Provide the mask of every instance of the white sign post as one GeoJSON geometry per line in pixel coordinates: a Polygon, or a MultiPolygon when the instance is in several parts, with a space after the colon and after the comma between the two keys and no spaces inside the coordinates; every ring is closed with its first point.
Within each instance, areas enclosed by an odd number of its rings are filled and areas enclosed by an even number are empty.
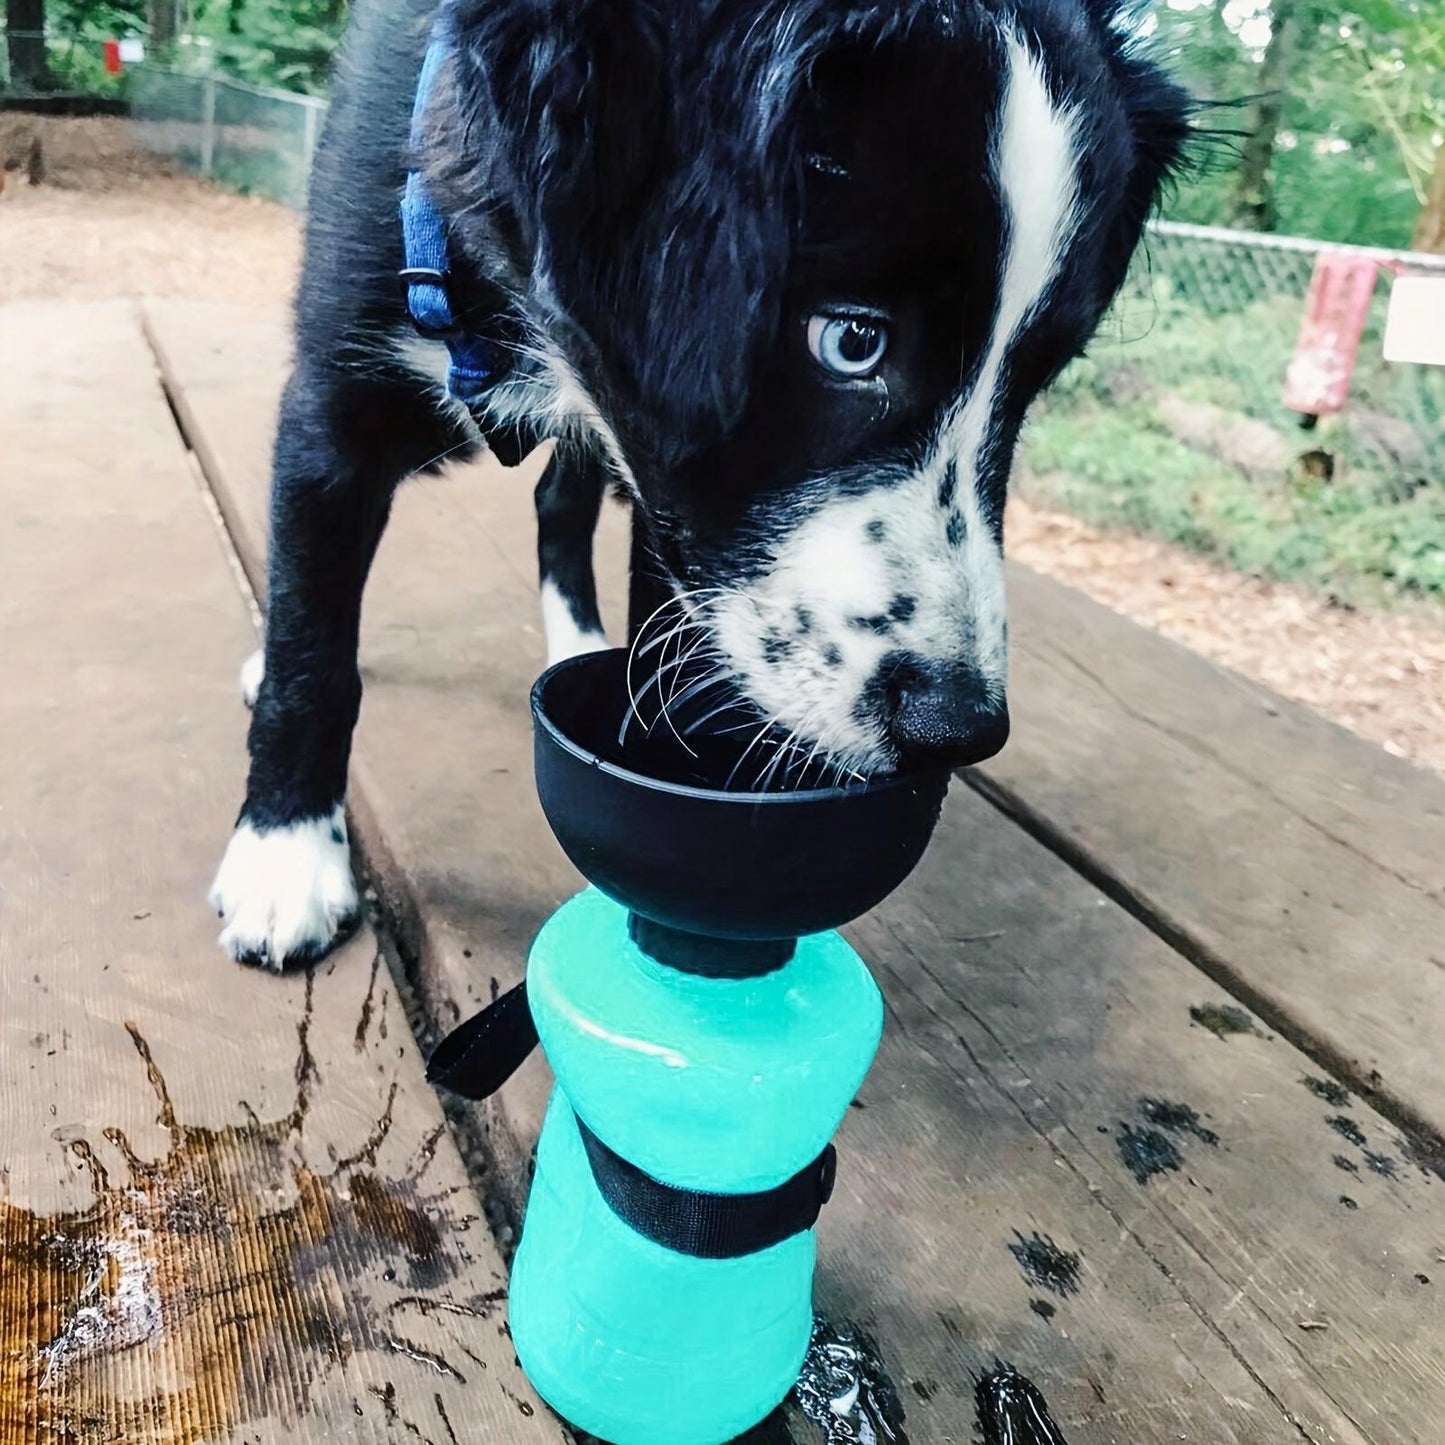
{"type": "Polygon", "coordinates": [[[1383,347],[1384,359],[1389,362],[1445,366],[1445,275],[1398,276],[1392,288],[1383,347]]]}

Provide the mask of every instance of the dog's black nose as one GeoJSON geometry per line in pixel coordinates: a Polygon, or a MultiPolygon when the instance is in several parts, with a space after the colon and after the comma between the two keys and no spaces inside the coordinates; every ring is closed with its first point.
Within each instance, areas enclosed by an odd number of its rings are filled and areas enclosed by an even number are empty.
{"type": "Polygon", "coordinates": [[[903,766],[968,766],[991,758],[1003,748],[1009,735],[1009,717],[1005,702],[991,703],[984,683],[975,670],[963,664],[937,662],[906,654],[889,660],[885,665],[882,678],[891,735],[903,766]]]}

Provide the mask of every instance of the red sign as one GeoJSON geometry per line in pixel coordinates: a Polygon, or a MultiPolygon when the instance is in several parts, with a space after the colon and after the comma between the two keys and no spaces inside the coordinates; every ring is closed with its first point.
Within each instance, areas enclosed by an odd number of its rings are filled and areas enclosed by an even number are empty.
{"type": "Polygon", "coordinates": [[[113,39],[103,41],[104,67],[108,74],[121,74],[122,64],[120,49],[120,41],[113,39]]]}
{"type": "Polygon", "coordinates": [[[1345,406],[1377,277],[1378,261],[1351,253],[1325,251],[1318,255],[1307,302],[1306,312],[1285,381],[1284,406],[1302,414],[1316,416],[1340,412],[1345,406]]]}

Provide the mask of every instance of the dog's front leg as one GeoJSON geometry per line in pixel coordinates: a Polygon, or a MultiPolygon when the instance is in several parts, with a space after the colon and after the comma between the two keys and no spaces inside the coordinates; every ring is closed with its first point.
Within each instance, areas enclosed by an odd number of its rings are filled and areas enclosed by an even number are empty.
{"type": "Polygon", "coordinates": [[[211,901],[225,922],[220,942],[235,960],[276,969],[322,955],[356,922],[359,904],[350,861],[344,801],[350,746],[361,698],[357,653],[362,591],[400,478],[446,447],[445,426],[419,392],[405,386],[358,382],[303,361],[291,377],[282,404],[273,470],[264,669],[249,663],[242,680],[257,687],[248,741],[251,760],[246,801],[211,891],[211,901]]]}
{"type": "Polygon", "coordinates": [[[593,560],[593,543],[606,484],[606,469],[597,457],[576,447],[559,444],[535,490],[540,591],[549,666],[570,657],[607,648],[608,644],[598,607],[593,560]]]}

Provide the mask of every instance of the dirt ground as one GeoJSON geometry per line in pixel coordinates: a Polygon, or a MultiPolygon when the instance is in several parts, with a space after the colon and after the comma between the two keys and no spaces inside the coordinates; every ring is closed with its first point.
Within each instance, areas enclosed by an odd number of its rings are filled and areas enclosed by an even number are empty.
{"type": "MultiPolygon", "coordinates": [[[[1344,610],[1300,590],[1225,571],[1175,547],[1131,534],[1099,532],[1069,516],[1014,502],[1009,513],[1010,555],[1286,696],[1302,702],[1392,753],[1445,774],[1445,615],[1424,609],[1376,614],[1344,610]]],[[[294,215],[271,203],[233,195],[179,174],[129,145],[124,124],[113,120],[47,120],[0,114],[0,163],[23,162],[33,135],[40,134],[47,175],[41,186],[28,185],[23,169],[9,170],[0,200],[0,301],[29,297],[92,299],[150,294],[276,306],[290,297],[299,253],[300,227],[294,215]]]]}
{"type": "Polygon", "coordinates": [[[0,302],[25,298],[101,299],[147,295],[273,305],[290,297],[299,256],[300,228],[296,217],[271,202],[235,195],[174,172],[166,163],[129,145],[125,122],[112,119],[48,119],[0,112],[0,165],[23,163],[34,135],[40,136],[44,161],[44,183],[29,185],[23,168],[7,169],[0,198],[0,302]]]}

